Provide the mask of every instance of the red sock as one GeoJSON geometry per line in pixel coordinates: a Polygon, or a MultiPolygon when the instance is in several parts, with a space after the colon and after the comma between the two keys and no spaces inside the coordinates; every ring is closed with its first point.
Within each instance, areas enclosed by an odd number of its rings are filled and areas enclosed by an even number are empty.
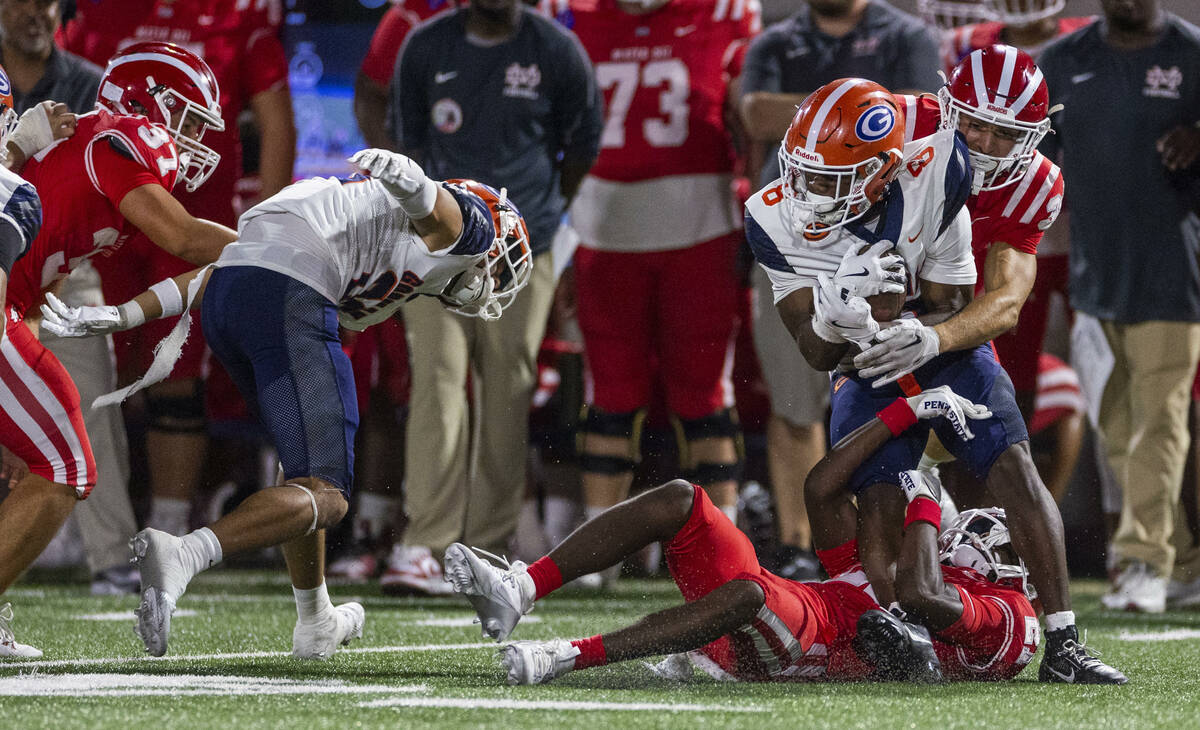
{"type": "Polygon", "coordinates": [[[571,641],[572,646],[576,647],[580,650],[580,654],[575,660],[575,670],[598,666],[605,666],[608,662],[606,652],[603,644],[602,635],[598,635],[588,638],[571,641]]]}
{"type": "Polygon", "coordinates": [[[533,581],[535,588],[535,599],[538,600],[562,586],[563,580],[560,569],[550,557],[546,556],[539,559],[527,567],[527,573],[533,581]]]}
{"type": "Polygon", "coordinates": [[[816,554],[828,574],[832,577],[836,577],[842,574],[860,568],[857,550],[857,540],[853,539],[837,547],[824,550],[815,550],[816,554]]]}

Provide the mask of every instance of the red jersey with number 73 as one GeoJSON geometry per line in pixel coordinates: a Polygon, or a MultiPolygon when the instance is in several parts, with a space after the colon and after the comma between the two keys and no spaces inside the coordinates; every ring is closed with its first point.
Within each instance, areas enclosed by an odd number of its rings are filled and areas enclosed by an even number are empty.
{"type": "Polygon", "coordinates": [[[586,246],[609,250],[642,251],[684,248],[739,229],[729,189],[734,157],[723,114],[726,96],[725,59],[743,42],[757,32],[761,23],[757,0],[673,0],[652,12],[636,15],[622,11],[614,0],[571,0],[567,3],[548,3],[555,16],[577,34],[594,65],[597,82],[604,95],[606,114],[599,157],[581,188],[572,209],[572,223],[586,246]]]}
{"type": "Polygon", "coordinates": [[[116,252],[137,229],[119,213],[119,204],[129,190],[154,183],[170,190],[174,186],[179,162],[176,149],[165,128],[139,116],[115,115],[102,108],[79,117],[75,135],[40,152],[22,168],[22,176],[36,187],[43,205],[43,224],[28,253],[13,266],[6,301],[22,313],[39,299],[41,291],[83,261],[97,255],[109,256],[116,252]]]}

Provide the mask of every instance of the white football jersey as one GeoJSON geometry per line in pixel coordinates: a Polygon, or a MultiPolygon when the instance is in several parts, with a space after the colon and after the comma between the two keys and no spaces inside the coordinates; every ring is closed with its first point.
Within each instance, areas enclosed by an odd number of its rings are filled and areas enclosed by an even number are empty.
{"type": "Polygon", "coordinates": [[[919,280],[955,285],[974,284],[976,271],[972,253],[970,219],[964,205],[970,192],[970,170],[966,146],[952,130],[945,130],[905,145],[903,169],[894,181],[879,215],[866,222],[859,220],[833,230],[817,241],[795,232],[782,193],[782,179],[777,179],[750,197],[746,204],[746,235],[755,257],[771,279],[776,304],[793,291],[817,286],[820,272],[833,276],[848,249],[887,240],[894,243],[908,270],[908,299],[920,297],[919,280]]]}
{"type": "MultiPolygon", "coordinates": [[[[348,329],[361,330],[392,315],[404,301],[418,294],[439,294],[453,276],[480,261],[495,239],[495,228],[483,202],[473,198],[464,209],[464,229],[459,241],[452,247],[431,253],[393,196],[376,180],[357,175],[347,178],[314,178],[296,182],[247,211],[239,220],[238,240],[224,249],[216,265],[221,266],[253,265],[282,273],[311,287],[339,306],[339,323],[348,329]]],[[[464,195],[448,187],[456,197],[464,195]]]]}

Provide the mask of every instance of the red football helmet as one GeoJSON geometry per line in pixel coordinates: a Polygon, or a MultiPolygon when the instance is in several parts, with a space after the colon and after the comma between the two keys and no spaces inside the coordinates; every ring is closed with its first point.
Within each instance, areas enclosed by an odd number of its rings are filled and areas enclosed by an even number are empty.
{"type": "Polygon", "coordinates": [[[176,146],[180,161],[178,176],[184,180],[188,191],[193,191],[213,174],[221,155],[199,142],[207,128],[223,131],[218,83],[210,68],[200,57],[174,44],[159,42],[139,42],[126,47],[111,58],[101,80],[97,103],[117,114],[141,115],[166,128],[176,146]]]}
{"type": "Polygon", "coordinates": [[[993,14],[983,0],[917,0],[917,8],[919,13],[927,23],[941,30],[946,31],[962,26],[994,19],[993,14]]]}
{"type": "Polygon", "coordinates": [[[971,568],[988,580],[995,583],[1010,582],[1031,600],[1036,599],[1036,591],[1028,581],[1028,573],[1023,561],[1012,546],[1005,510],[993,507],[966,510],[958,514],[942,531],[938,538],[939,554],[942,563],[953,566],[971,568]]]}
{"type": "Polygon", "coordinates": [[[795,231],[814,241],[824,237],[829,231],[862,217],[873,204],[885,196],[888,185],[899,171],[904,141],[904,121],[890,92],[878,84],[864,79],[846,78],[830,82],[810,95],[798,109],[781,144],[779,158],[782,177],[782,192],[795,231]]]}
{"type": "Polygon", "coordinates": [[[533,259],[528,230],[519,210],[508,198],[506,189],[497,190],[485,184],[470,179],[452,179],[445,182],[461,191],[471,193],[481,198],[490,211],[496,233],[493,243],[476,272],[468,272],[455,279],[448,287],[460,292],[471,291],[470,301],[462,301],[461,297],[443,295],[442,300],[452,312],[489,320],[499,318],[503,310],[511,304],[518,292],[529,283],[533,266],[533,259]],[[473,273],[475,286],[459,278],[473,273]]]}
{"type": "Polygon", "coordinates": [[[1031,24],[1046,18],[1052,17],[1062,12],[1066,4],[1066,0],[985,0],[986,4],[996,19],[1006,24],[1019,26],[1031,24]]]}
{"type": "Polygon", "coordinates": [[[939,92],[942,128],[961,130],[963,124],[988,125],[999,138],[1013,142],[1007,155],[991,155],[971,149],[970,156],[974,173],[973,192],[998,189],[1018,181],[1033,160],[1039,144],[1050,128],[1048,91],[1042,73],[1028,54],[1012,46],[995,45],[973,51],[954,68],[946,84],[939,92]]]}
{"type": "Polygon", "coordinates": [[[18,116],[14,108],[14,102],[11,83],[4,69],[0,65],[0,160],[6,155],[6,142],[8,137],[16,127],[18,122],[18,116]]]}

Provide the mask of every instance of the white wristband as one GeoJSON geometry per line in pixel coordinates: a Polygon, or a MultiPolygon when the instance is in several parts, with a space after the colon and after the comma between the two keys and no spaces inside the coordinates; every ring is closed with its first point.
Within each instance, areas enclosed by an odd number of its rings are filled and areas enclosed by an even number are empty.
{"type": "Polygon", "coordinates": [[[173,279],[164,279],[151,286],[149,291],[155,295],[159,301],[162,309],[162,317],[167,317],[179,315],[184,311],[184,304],[182,296],[176,284],[173,279]]]}
{"type": "Polygon", "coordinates": [[[420,190],[398,198],[401,208],[410,219],[415,220],[424,219],[432,214],[436,205],[438,194],[439,184],[433,180],[426,178],[420,190]]]}
{"type": "Polygon", "coordinates": [[[140,306],[135,300],[131,300],[116,307],[120,320],[120,329],[125,330],[134,328],[144,324],[146,320],[144,312],[140,306]]]}

